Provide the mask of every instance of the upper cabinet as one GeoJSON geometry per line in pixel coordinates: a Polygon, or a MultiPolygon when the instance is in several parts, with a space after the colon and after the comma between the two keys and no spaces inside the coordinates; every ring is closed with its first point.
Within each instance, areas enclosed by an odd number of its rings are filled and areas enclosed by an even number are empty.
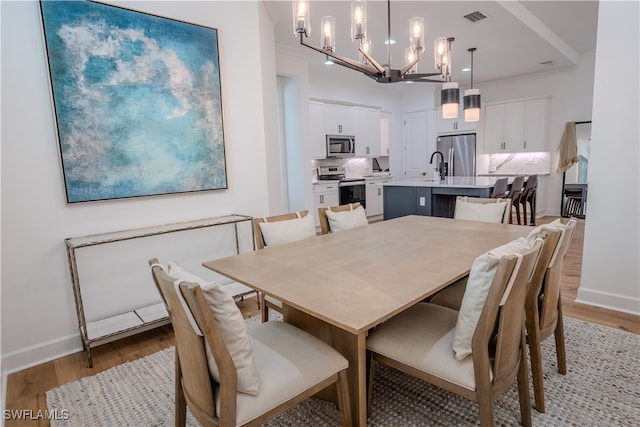
{"type": "Polygon", "coordinates": [[[380,110],[357,107],[353,107],[353,113],[355,128],[355,153],[356,157],[378,157],[381,153],[380,144],[381,140],[380,135],[380,110]]]}
{"type": "Polygon", "coordinates": [[[488,105],[484,107],[484,129],[485,153],[525,152],[534,152],[547,151],[547,129],[548,99],[536,99],[523,101],[488,105]]]}
{"type": "Polygon", "coordinates": [[[380,156],[389,156],[390,152],[390,137],[391,113],[387,112],[380,112],[380,156]]]}
{"type": "MultiPolygon", "coordinates": [[[[381,114],[379,109],[339,104],[335,104],[318,101],[310,101],[310,109],[311,151],[313,159],[326,159],[326,135],[342,135],[355,137],[355,157],[377,157],[381,155],[381,114]]],[[[388,154],[388,145],[385,149],[388,154]]]]}
{"type": "Polygon", "coordinates": [[[326,134],[335,135],[344,135],[351,136],[355,135],[354,111],[353,107],[347,105],[331,104],[325,104],[325,128],[326,134]]]}
{"type": "Polygon", "coordinates": [[[313,159],[322,159],[326,158],[326,142],[325,119],[325,106],[323,102],[310,101],[310,124],[311,154],[313,159]]]}
{"type": "Polygon", "coordinates": [[[437,125],[437,133],[440,135],[453,134],[474,133],[477,129],[477,122],[465,122],[464,117],[464,112],[461,107],[459,111],[458,118],[454,119],[446,119],[442,118],[442,113],[441,109],[436,109],[437,125]]]}

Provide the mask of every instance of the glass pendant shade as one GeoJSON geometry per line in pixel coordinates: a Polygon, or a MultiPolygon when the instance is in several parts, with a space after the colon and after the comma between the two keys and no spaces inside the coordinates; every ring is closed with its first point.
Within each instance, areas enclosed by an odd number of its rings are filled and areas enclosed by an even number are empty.
{"type": "Polygon", "coordinates": [[[444,83],[441,92],[442,116],[444,119],[457,118],[458,117],[459,97],[459,90],[457,82],[447,82],[449,83],[444,83]]]}
{"type": "Polygon", "coordinates": [[[351,23],[351,40],[354,41],[360,39],[366,39],[367,31],[367,22],[366,1],[356,1],[351,3],[351,14],[352,18],[351,23]]]}
{"type": "MultiPolygon", "coordinates": [[[[365,39],[367,40],[361,40],[360,47],[361,50],[365,52],[369,55],[371,55],[371,53],[372,43],[370,39],[365,39]]],[[[370,64],[368,59],[361,53],[359,53],[359,59],[361,63],[368,65],[370,64]]]]}
{"type": "MultiPolygon", "coordinates": [[[[410,47],[406,47],[408,48],[405,48],[405,65],[407,66],[416,60],[416,51],[410,47]]],[[[416,73],[417,71],[417,63],[416,63],[406,72],[411,73],[416,73]]]]}
{"type": "Polygon", "coordinates": [[[293,18],[294,36],[298,36],[299,33],[305,33],[307,36],[311,34],[310,20],[310,13],[309,4],[308,0],[293,0],[293,18]]]}
{"type": "Polygon", "coordinates": [[[335,51],[335,18],[331,16],[326,16],[321,19],[321,26],[322,30],[321,39],[321,45],[323,49],[333,52],[335,51]]]}
{"type": "Polygon", "coordinates": [[[410,29],[410,46],[413,50],[417,50],[419,52],[423,52],[425,48],[424,47],[424,21],[422,17],[415,17],[410,19],[409,23],[410,29]]]}
{"type": "Polygon", "coordinates": [[[449,42],[446,37],[439,37],[434,42],[434,58],[435,68],[441,72],[442,76],[446,78],[451,72],[451,55],[449,42]]]}
{"type": "Polygon", "coordinates": [[[478,89],[469,89],[465,91],[463,99],[463,106],[464,110],[465,122],[478,122],[480,117],[481,97],[478,89]]]}

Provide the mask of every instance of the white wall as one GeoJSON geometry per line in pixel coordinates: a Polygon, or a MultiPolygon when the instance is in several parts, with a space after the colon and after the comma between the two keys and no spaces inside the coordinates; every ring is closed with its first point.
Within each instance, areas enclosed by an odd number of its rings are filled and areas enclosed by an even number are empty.
{"type": "Polygon", "coordinates": [[[640,34],[639,29],[640,3],[601,1],[599,5],[598,33],[594,91],[591,155],[589,165],[589,184],[588,209],[585,231],[581,286],[578,291],[577,301],[640,314],[640,212],[639,201],[640,175],[638,166],[640,162],[639,99],[640,94],[639,77],[640,34]]]}
{"type": "Polygon", "coordinates": [[[228,190],[74,205],[66,206],[54,128],[48,80],[37,1],[2,2],[2,255],[2,371],[10,371],[81,349],[68,267],[63,240],[69,237],[234,213],[261,216],[267,214],[272,182],[259,178],[268,176],[265,150],[276,138],[273,126],[264,122],[272,116],[267,110],[275,103],[275,82],[272,46],[259,38],[273,32],[258,2],[121,2],[127,7],[211,27],[218,28],[228,185],[228,190]],[[240,45],[262,47],[261,55],[246,53],[240,45]]]}

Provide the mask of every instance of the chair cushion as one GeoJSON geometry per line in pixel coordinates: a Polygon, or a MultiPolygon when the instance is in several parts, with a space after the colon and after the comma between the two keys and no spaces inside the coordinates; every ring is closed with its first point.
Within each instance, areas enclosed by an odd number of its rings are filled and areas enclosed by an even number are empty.
{"type": "Polygon", "coordinates": [[[560,219],[557,219],[552,222],[547,224],[543,224],[535,228],[531,231],[527,237],[527,240],[532,244],[537,238],[542,237],[546,237],[549,230],[560,230],[561,232],[560,238],[553,254],[549,262],[549,266],[554,265],[557,255],[560,251],[563,245],[561,244],[564,240],[567,228],[567,225],[562,223],[560,219]]]}
{"type": "Polygon", "coordinates": [[[375,352],[427,373],[454,383],[473,391],[476,388],[473,359],[456,360],[452,348],[452,344],[457,316],[457,311],[439,305],[428,303],[419,303],[379,326],[367,337],[366,345],[368,349],[375,352]]]}
{"type": "Polygon", "coordinates": [[[465,197],[458,197],[455,204],[454,215],[455,219],[469,220],[496,223],[502,223],[507,203],[500,201],[489,203],[478,203],[468,202],[465,197]]]}
{"type": "MultiPolygon", "coordinates": [[[[209,282],[185,270],[173,261],[168,263],[168,274],[178,280],[199,284],[215,318],[218,322],[226,345],[236,368],[238,377],[238,391],[254,395],[258,394],[259,388],[259,378],[254,361],[252,348],[247,331],[246,324],[240,311],[237,306],[231,293],[222,285],[216,282],[209,282]]],[[[220,378],[218,369],[209,346],[205,340],[205,348],[210,374],[217,382],[220,378]]]]}
{"type": "Polygon", "coordinates": [[[531,245],[525,238],[519,238],[506,244],[493,249],[477,257],[474,261],[469,276],[458,314],[453,343],[453,349],[458,360],[462,360],[471,354],[472,350],[471,345],[472,339],[479,319],[498,267],[500,257],[507,255],[520,254],[530,249],[531,245]]]}
{"type": "Polygon", "coordinates": [[[304,216],[304,217],[280,221],[259,223],[260,228],[266,246],[272,246],[291,242],[315,236],[316,232],[313,216],[309,215],[304,216]]]}
{"type": "MultiPolygon", "coordinates": [[[[348,361],[335,350],[325,343],[305,332],[287,323],[276,321],[271,321],[250,327],[248,331],[254,352],[254,357],[260,381],[260,393],[256,396],[245,394],[238,394],[236,412],[236,425],[243,425],[272,409],[290,398],[342,370],[348,366],[348,361]]],[[[217,410],[220,414],[219,386],[216,390],[217,410]]]]}
{"type": "Polygon", "coordinates": [[[331,232],[336,232],[346,230],[357,227],[366,226],[368,222],[364,208],[360,206],[352,210],[347,210],[338,212],[334,212],[328,209],[326,212],[331,232]]]}

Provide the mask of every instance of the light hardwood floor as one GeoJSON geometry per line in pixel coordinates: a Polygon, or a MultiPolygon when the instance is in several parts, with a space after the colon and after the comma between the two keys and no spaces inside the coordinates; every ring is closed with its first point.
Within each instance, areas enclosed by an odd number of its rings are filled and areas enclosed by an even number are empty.
{"type": "MultiPolygon", "coordinates": [[[[86,376],[91,376],[109,368],[156,352],[174,344],[173,334],[170,324],[160,328],[97,347],[92,350],[94,364],[94,368],[86,368],[86,355],[82,352],[60,358],[10,375],[7,382],[6,410],[32,410],[34,415],[47,409],[45,398],[45,391],[86,376]]],[[[562,280],[562,292],[564,315],[640,334],[640,317],[597,307],[589,306],[575,302],[581,274],[582,250],[584,235],[584,220],[579,220],[573,240],[565,258],[562,280]]],[[[254,297],[238,303],[246,318],[259,313],[254,297]]],[[[15,420],[5,420],[5,426],[49,426],[48,421],[42,420],[19,421],[15,420]]],[[[556,217],[545,217],[538,220],[539,224],[553,221],[556,217]]]]}

